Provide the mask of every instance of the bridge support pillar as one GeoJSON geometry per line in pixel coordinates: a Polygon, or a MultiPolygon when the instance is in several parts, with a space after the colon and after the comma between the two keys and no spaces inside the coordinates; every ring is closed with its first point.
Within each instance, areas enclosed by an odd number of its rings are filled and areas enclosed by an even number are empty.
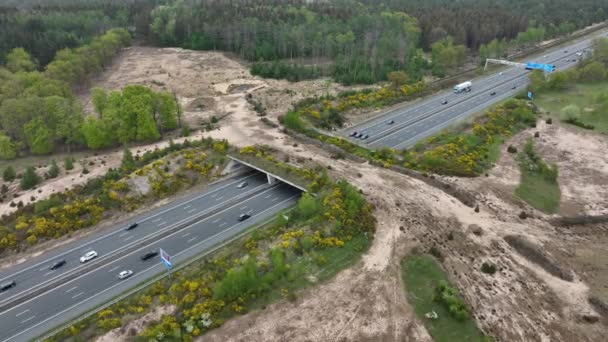
{"type": "Polygon", "coordinates": [[[224,169],[221,174],[224,175],[230,174],[240,170],[242,169],[243,164],[240,163],[232,159],[230,159],[230,160],[224,169]]]}
{"type": "Polygon", "coordinates": [[[267,176],[268,184],[273,185],[275,184],[277,180],[275,180],[277,179],[269,174],[267,174],[267,176]]]}

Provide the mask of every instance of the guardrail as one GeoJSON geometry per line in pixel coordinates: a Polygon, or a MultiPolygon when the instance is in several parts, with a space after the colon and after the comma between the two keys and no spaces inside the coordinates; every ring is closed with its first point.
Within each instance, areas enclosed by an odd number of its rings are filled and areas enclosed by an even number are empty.
{"type": "MultiPolygon", "coordinates": [[[[51,331],[35,339],[36,342],[40,342],[50,338],[71,326],[89,317],[142,290],[170,275],[166,271],[155,277],[142,283],[142,284],[119,295],[110,301],[99,306],[78,317],[78,318],[51,331]]],[[[180,264],[171,271],[176,272],[188,266],[198,260],[210,254],[247,234],[251,231],[263,226],[275,219],[277,216],[272,216],[267,219],[216,245],[208,250],[194,256],[180,264]]],[[[291,209],[286,210],[290,211],[291,209]]]]}
{"type": "Polygon", "coordinates": [[[258,189],[241,194],[228,201],[210,208],[199,215],[187,218],[174,224],[171,228],[165,229],[155,234],[152,234],[142,239],[104,256],[90,263],[85,264],[84,268],[78,268],[67,273],[63,276],[53,280],[43,285],[8,302],[0,304],[0,313],[31,298],[35,297],[48,291],[61,284],[74,279],[90,272],[111,260],[118,258],[164,237],[174,233],[221,211],[225,208],[233,205],[239,202],[244,198],[250,196],[254,196],[272,187],[267,184],[258,189]]]}

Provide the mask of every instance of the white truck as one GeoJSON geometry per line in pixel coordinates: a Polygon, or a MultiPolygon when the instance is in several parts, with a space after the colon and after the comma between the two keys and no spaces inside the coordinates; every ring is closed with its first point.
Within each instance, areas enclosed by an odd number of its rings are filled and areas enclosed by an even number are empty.
{"type": "Polygon", "coordinates": [[[453,91],[454,89],[454,93],[468,92],[471,91],[471,87],[472,85],[471,81],[467,81],[462,83],[461,83],[454,86],[453,91]]]}

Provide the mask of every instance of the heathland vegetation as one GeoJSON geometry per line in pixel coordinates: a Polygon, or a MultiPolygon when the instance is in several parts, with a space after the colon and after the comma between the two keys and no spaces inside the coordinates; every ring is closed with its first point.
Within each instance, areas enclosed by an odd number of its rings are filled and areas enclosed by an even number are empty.
{"type": "Polygon", "coordinates": [[[298,290],[306,286],[327,280],[340,270],[353,264],[369,246],[374,236],[375,224],[371,205],[367,203],[358,190],[346,182],[331,180],[321,167],[312,169],[298,169],[279,161],[269,152],[268,148],[250,146],[235,152],[245,156],[257,158],[276,164],[277,168],[287,170],[315,190],[315,196],[303,194],[294,210],[281,213],[269,223],[265,224],[219,251],[173,274],[171,278],[158,281],[145,290],[105,309],[95,315],[68,328],[52,340],[75,341],[84,338],[91,338],[114,328],[119,327],[159,306],[175,305],[175,311],[148,326],[138,336],[144,340],[168,340],[191,341],[195,337],[223,324],[226,319],[253,310],[263,308],[270,302],[280,299],[295,301],[298,295],[298,290]]]}

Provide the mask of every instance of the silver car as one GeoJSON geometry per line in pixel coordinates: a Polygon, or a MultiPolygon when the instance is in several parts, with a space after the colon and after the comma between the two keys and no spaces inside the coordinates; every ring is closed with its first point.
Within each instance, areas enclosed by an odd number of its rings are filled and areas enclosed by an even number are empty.
{"type": "Polygon", "coordinates": [[[123,280],[129,277],[133,274],[133,271],[131,270],[123,270],[118,274],[118,278],[122,280],[123,280]]]}
{"type": "Polygon", "coordinates": [[[86,253],[80,258],[80,262],[83,263],[84,263],[97,257],[98,256],[97,252],[93,250],[86,253]]]}

